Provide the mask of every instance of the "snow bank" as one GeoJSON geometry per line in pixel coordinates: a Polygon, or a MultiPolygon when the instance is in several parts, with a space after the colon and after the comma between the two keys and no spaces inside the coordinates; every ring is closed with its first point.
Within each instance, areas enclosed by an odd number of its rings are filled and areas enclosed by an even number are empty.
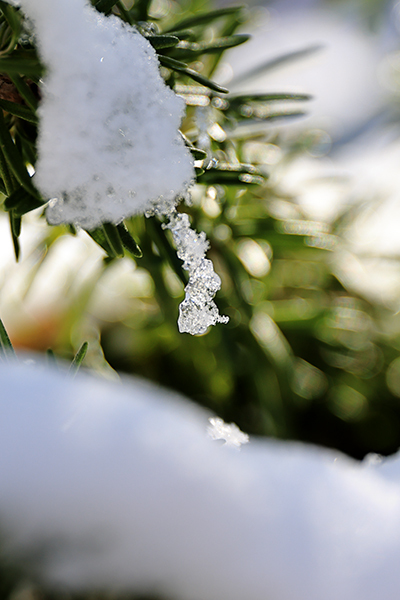
{"type": "Polygon", "coordinates": [[[114,16],[106,17],[97,12],[86,0],[22,0],[18,3],[33,22],[41,58],[47,69],[41,89],[43,97],[39,110],[40,123],[38,145],[39,154],[34,182],[44,197],[53,199],[45,214],[50,224],[73,223],[91,230],[105,222],[119,223],[123,218],[152,209],[156,203],[160,212],[168,212],[177,204],[179,196],[185,193],[194,177],[193,162],[178,131],[184,111],[184,104],[162,80],[155,51],[143,36],[114,16]]]}
{"type": "Polygon", "coordinates": [[[251,439],[240,451],[211,439],[207,432],[209,414],[181,397],[134,378],[119,384],[100,381],[83,375],[74,380],[40,366],[1,365],[0,370],[0,523],[7,540],[2,551],[27,560],[40,550],[41,561],[34,566],[47,583],[86,588],[107,588],[154,592],[180,600],[244,600],[398,600],[400,584],[400,458],[396,457],[378,465],[362,465],[336,452],[295,443],[251,439]]]}

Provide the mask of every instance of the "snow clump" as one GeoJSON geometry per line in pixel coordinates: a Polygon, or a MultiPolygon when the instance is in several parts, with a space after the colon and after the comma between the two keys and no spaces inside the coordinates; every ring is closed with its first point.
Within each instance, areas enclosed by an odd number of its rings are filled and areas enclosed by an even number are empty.
{"type": "Polygon", "coordinates": [[[71,223],[90,230],[105,222],[118,223],[128,216],[145,212],[157,203],[162,203],[165,213],[174,208],[180,195],[185,193],[194,178],[193,160],[178,131],[184,112],[184,103],[164,82],[160,74],[156,53],[148,41],[134,29],[115,16],[105,16],[96,11],[86,0],[19,0],[11,3],[19,5],[32,22],[40,56],[46,68],[45,78],[41,85],[43,97],[38,112],[40,120],[37,161],[34,182],[44,198],[52,198],[45,214],[50,224],[71,223]]]}
{"type": "Polygon", "coordinates": [[[209,421],[211,425],[208,428],[208,433],[211,438],[215,440],[226,440],[224,445],[231,446],[240,447],[241,445],[249,442],[249,438],[248,434],[242,432],[234,423],[228,424],[223,421],[223,419],[216,417],[210,417],[209,421]]]}

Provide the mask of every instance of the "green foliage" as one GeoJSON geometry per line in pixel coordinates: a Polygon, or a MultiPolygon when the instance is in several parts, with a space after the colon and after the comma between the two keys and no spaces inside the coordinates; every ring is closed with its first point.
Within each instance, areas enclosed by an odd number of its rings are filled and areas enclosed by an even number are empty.
{"type": "Polygon", "coordinates": [[[6,330],[1,320],[0,321],[0,358],[3,360],[8,360],[15,357],[14,349],[11,342],[6,330]]]}
{"type": "MultiPolygon", "coordinates": [[[[230,316],[229,325],[214,328],[205,336],[194,338],[176,332],[176,298],[180,296],[179,285],[170,278],[176,268],[168,251],[168,235],[160,229],[156,238],[149,222],[142,234],[143,257],[141,265],[151,276],[155,298],[144,296],[120,322],[103,324],[102,342],[106,357],[115,368],[144,375],[179,390],[213,409],[227,421],[235,420],[244,430],[259,434],[302,439],[338,447],[359,458],[371,450],[386,453],[396,450],[399,438],[399,389],[400,369],[398,360],[399,334],[399,317],[390,317],[387,309],[370,303],[342,285],[336,276],[335,259],[345,244],[341,236],[344,225],[339,218],[333,225],[307,220],[291,199],[279,197],[275,188],[266,181],[255,187],[225,184],[197,186],[191,215],[198,228],[206,231],[211,243],[210,254],[223,281],[218,303],[222,312],[230,316]],[[392,320],[391,335],[387,333],[388,318],[392,320]]],[[[241,160],[249,142],[236,143],[237,159],[241,160]]],[[[259,152],[276,145],[277,139],[260,144],[259,152]]]]}
{"type": "Polygon", "coordinates": [[[196,71],[188,67],[186,64],[171,57],[165,56],[159,56],[160,64],[170,69],[176,73],[181,73],[186,76],[200,84],[214,91],[222,93],[228,93],[228,90],[207,78],[202,75],[196,71]]]}
{"type": "MultiPolygon", "coordinates": [[[[16,359],[16,355],[12,344],[7,332],[1,319],[0,320],[0,360],[7,361],[16,359]]],[[[81,366],[86,355],[89,346],[88,342],[84,342],[74,356],[69,368],[69,376],[75,377],[81,366]]],[[[47,353],[49,364],[56,365],[56,358],[53,350],[49,349],[48,348],[47,353]]]]}
{"type": "MultiPolygon", "coordinates": [[[[2,207],[10,213],[11,232],[17,260],[19,256],[19,239],[22,215],[46,204],[47,199],[42,198],[32,183],[29,168],[35,166],[37,127],[38,121],[36,112],[40,95],[39,80],[44,71],[31,40],[27,39],[21,12],[3,1],[0,5],[0,26],[4,31],[0,53],[0,75],[9,79],[13,86],[9,93],[12,100],[0,97],[0,186],[6,197],[2,207]]],[[[151,3],[140,1],[128,10],[122,3],[111,0],[99,0],[93,3],[97,10],[106,14],[113,12],[129,23],[137,26],[159,53],[160,64],[166,68],[166,81],[175,88],[190,79],[201,85],[193,92],[200,97],[208,93],[207,101],[212,101],[213,97],[210,93],[227,94],[228,90],[209,79],[224,51],[248,41],[249,35],[234,33],[243,21],[244,7],[231,7],[197,13],[195,3],[189,7],[189,15],[174,23],[170,23],[168,16],[157,24],[147,17],[151,3]],[[211,42],[206,39],[210,26],[215,33],[211,42]],[[199,60],[203,61],[201,74],[198,69],[199,60]],[[197,65],[197,70],[190,67],[194,61],[197,65]]],[[[87,232],[107,253],[110,258],[124,256],[124,246],[134,257],[139,257],[141,252],[125,226],[117,228],[107,223],[101,230],[87,232]]],[[[260,181],[251,166],[219,163],[205,171],[200,166],[198,170],[203,182],[237,182],[256,183],[260,181]]],[[[305,100],[306,97],[285,95],[246,97],[247,106],[283,99],[305,100]]],[[[237,97],[232,99],[231,111],[227,111],[228,118],[236,118],[235,109],[240,110],[244,101],[237,97]]],[[[299,114],[298,112],[269,114],[270,118],[299,114]]],[[[197,159],[202,152],[189,142],[191,150],[197,159]]]]}
{"type": "Polygon", "coordinates": [[[84,342],[79,349],[76,354],[70,366],[69,370],[69,374],[73,377],[76,375],[86,355],[88,348],[88,342],[84,342]]]}

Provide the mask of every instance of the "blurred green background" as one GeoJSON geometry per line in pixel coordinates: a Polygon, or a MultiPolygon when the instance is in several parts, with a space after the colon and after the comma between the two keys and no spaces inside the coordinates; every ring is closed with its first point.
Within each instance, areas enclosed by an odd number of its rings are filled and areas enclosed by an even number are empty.
{"type": "MultiPolygon", "coordinates": [[[[180,43],[172,45],[153,40],[159,55],[165,80],[185,99],[188,108],[181,128],[189,143],[204,152],[197,155],[198,178],[192,194],[192,205],[179,208],[189,213],[196,231],[205,231],[210,242],[209,255],[223,282],[216,300],[222,314],[230,315],[229,324],[213,327],[206,335],[195,337],[178,333],[176,322],[186,276],[176,258],[170,235],[155,218],[134,217],[124,222],[144,253],[142,259],[108,257],[85,232],[75,232],[62,227],[47,227],[40,209],[22,211],[22,256],[18,288],[11,266],[2,272],[0,310],[15,347],[44,351],[50,346],[60,356],[70,358],[85,339],[90,345],[85,365],[112,377],[111,369],[148,378],[181,392],[252,434],[307,441],[337,448],[359,459],[370,452],[390,454],[400,446],[400,320],[393,303],[374,300],[351,283],[351,272],[344,276],[343,265],[354,256],[347,233],[371,203],[362,197],[341,204],[329,219],[312,218],[302,205],[295,190],[288,192],[282,184],[300,157],[318,161],[327,144],[323,131],[298,126],[309,106],[306,93],[275,91],[223,93],[211,85],[227,47],[243,44],[247,38],[234,35],[249,32],[258,13],[250,8],[215,8],[203,0],[138,2],[97,2],[97,8],[138,25],[146,36],[175,35],[180,43]],[[24,227],[31,237],[24,248],[24,227]],[[52,271],[64,272],[61,284],[52,271]],[[78,260],[72,244],[83,250],[78,260]],[[41,295],[34,286],[42,278],[41,295]],[[63,259],[55,259],[65,245],[63,259]],[[183,61],[190,71],[172,61],[183,61]]],[[[19,115],[5,110],[4,115],[10,132],[26,163],[34,165],[36,129],[19,115]]],[[[19,50],[22,40],[12,38],[11,18],[2,3],[2,59],[19,50]]],[[[352,4],[367,26],[384,18],[387,2],[352,4]]],[[[281,58],[283,66],[310,53],[299,47],[299,54],[281,58]]],[[[263,77],[277,65],[273,55],[262,66],[263,77]]],[[[31,63],[28,80],[41,87],[31,63]]],[[[21,215],[7,204],[5,191],[2,206],[11,215],[21,215]]]]}

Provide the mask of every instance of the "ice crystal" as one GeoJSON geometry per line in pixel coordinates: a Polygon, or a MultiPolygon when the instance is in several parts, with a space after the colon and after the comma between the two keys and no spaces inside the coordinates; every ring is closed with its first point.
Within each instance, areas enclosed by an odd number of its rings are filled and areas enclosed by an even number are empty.
{"type": "Polygon", "coordinates": [[[220,439],[225,440],[225,445],[239,447],[244,444],[249,442],[249,436],[241,431],[234,423],[228,424],[223,421],[223,419],[217,417],[209,418],[211,424],[208,428],[208,433],[211,438],[218,441],[220,439]]]}
{"type": "Polygon", "coordinates": [[[160,74],[156,53],[148,41],[134,29],[115,16],[105,16],[96,11],[87,0],[13,0],[13,4],[20,5],[33,24],[40,56],[46,67],[46,74],[41,86],[42,98],[39,109],[38,158],[34,183],[45,198],[52,198],[46,213],[50,224],[71,223],[90,229],[107,222],[117,223],[127,216],[144,212],[158,202],[163,206],[163,212],[176,206],[178,196],[184,194],[194,177],[193,161],[178,131],[184,111],[184,103],[164,82],[160,74]]]}
{"type": "Polygon", "coordinates": [[[227,316],[221,316],[216,305],[213,300],[214,296],[221,287],[221,278],[215,273],[212,261],[204,258],[209,245],[204,232],[198,233],[191,228],[188,215],[174,211],[169,214],[169,221],[164,227],[171,230],[178,256],[183,262],[183,268],[189,272],[189,281],[185,288],[185,298],[179,308],[178,328],[181,333],[188,333],[195,335],[206,333],[208,327],[219,323],[227,323],[229,319],[227,316]]]}

